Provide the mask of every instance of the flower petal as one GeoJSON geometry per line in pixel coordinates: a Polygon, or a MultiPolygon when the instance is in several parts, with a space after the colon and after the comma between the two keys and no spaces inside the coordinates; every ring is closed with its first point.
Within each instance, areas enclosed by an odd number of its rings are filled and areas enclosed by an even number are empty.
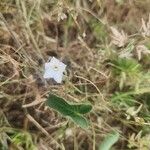
{"type": "Polygon", "coordinates": [[[47,71],[46,69],[43,77],[47,79],[49,78],[53,78],[54,77],[56,73],[51,69],[47,69],[47,71]]]}
{"type": "Polygon", "coordinates": [[[59,69],[60,70],[63,72],[65,71],[66,65],[54,57],[52,57],[51,62],[50,60],[51,64],[56,65],[59,69]]]}
{"type": "Polygon", "coordinates": [[[60,74],[54,74],[56,75],[52,78],[58,83],[61,83],[63,78],[63,73],[58,73],[60,74]]]}

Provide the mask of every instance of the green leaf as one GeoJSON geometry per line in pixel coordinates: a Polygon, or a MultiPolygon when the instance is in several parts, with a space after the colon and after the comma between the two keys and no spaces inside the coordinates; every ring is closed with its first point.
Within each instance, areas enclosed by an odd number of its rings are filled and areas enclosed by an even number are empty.
{"type": "Polygon", "coordinates": [[[69,116],[72,111],[71,112],[72,108],[64,99],[59,97],[55,95],[50,94],[48,100],[47,101],[47,105],[52,108],[58,111],[62,114],[66,116],[69,116]]]}
{"type": "Polygon", "coordinates": [[[81,114],[85,114],[91,111],[92,107],[91,105],[85,104],[84,105],[82,104],[78,105],[71,105],[72,109],[75,109],[73,110],[81,114]]]}
{"type": "Polygon", "coordinates": [[[118,132],[114,132],[109,134],[108,134],[102,143],[100,144],[99,149],[100,150],[110,150],[110,149],[119,139],[119,133],[118,132]]]}
{"type": "Polygon", "coordinates": [[[89,124],[87,120],[87,119],[80,115],[75,114],[74,113],[71,117],[72,120],[82,128],[88,128],[89,124]]]}
{"type": "Polygon", "coordinates": [[[89,125],[87,120],[81,115],[88,113],[92,108],[92,106],[87,104],[71,104],[67,103],[64,99],[52,94],[50,94],[48,99],[47,101],[47,105],[52,108],[59,112],[60,113],[65,116],[69,116],[73,121],[81,127],[83,128],[87,128],[88,126],[89,125]]]}

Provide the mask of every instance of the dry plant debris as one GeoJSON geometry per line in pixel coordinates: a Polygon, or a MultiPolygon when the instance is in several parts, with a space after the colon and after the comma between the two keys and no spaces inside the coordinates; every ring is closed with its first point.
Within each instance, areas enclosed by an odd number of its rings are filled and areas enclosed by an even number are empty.
{"type": "Polygon", "coordinates": [[[61,150],[96,150],[102,147],[107,147],[105,143],[115,149],[124,150],[130,149],[143,150],[149,150],[150,148],[150,80],[150,20],[149,16],[150,4],[150,0],[134,0],[130,1],[116,0],[83,0],[43,0],[1,0],[0,3],[0,149],[5,150],[61,150]],[[93,107],[89,113],[84,114],[90,125],[88,129],[83,129],[55,110],[47,106],[46,103],[49,93],[54,94],[64,99],[70,104],[89,104],[93,107]],[[47,80],[43,77],[44,73],[44,66],[46,62],[51,57],[56,58],[66,65],[65,79],[61,80],[64,69],[61,73],[61,77],[58,84],[53,78],[47,80]],[[109,135],[113,132],[115,134],[109,135]]]}

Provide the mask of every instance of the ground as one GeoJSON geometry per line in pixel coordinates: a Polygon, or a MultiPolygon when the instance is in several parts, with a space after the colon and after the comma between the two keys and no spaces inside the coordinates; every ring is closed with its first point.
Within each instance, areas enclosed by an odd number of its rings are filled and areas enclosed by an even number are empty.
{"type": "Polygon", "coordinates": [[[150,4],[149,0],[74,0],[1,0],[0,3],[0,149],[5,150],[57,150],[61,149],[70,150],[101,150],[100,146],[109,133],[114,132],[119,133],[119,137],[111,149],[122,150],[150,150],[150,104],[149,100],[150,96],[150,20],[149,16],[150,4]],[[88,103],[92,106],[92,110],[85,115],[90,125],[88,129],[83,129],[66,117],[45,104],[49,94],[54,94],[64,99],[69,103],[84,104],[88,103]],[[67,65],[63,81],[60,85],[52,79],[48,80],[43,79],[44,69],[44,64],[53,56],[67,65]]]}

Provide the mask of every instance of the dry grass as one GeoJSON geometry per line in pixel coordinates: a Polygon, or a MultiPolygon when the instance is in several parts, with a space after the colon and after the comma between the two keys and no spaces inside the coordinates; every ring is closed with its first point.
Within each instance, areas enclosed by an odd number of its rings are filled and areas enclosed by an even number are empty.
{"type": "Polygon", "coordinates": [[[5,150],[10,149],[14,150],[21,149],[29,150],[30,149],[49,150],[53,149],[80,150],[96,150],[101,141],[107,133],[113,130],[117,130],[120,134],[120,139],[114,148],[123,150],[127,149],[150,150],[149,140],[150,110],[149,104],[150,80],[149,67],[150,57],[149,52],[150,46],[149,37],[144,37],[140,31],[142,18],[147,22],[150,4],[149,0],[141,0],[126,1],[119,4],[114,0],[103,0],[84,1],[78,0],[74,1],[60,0],[56,1],[44,0],[1,0],[0,3],[0,148],[5,150]],[[55,111],[45,107],[44,101],[46,100],[49,92],[54,93],[72,102],[90,102],[93,107],[92,112],[87,116],[91,124],[89,130],[84,130],[69,122],[55,111]],[[67,74],[65,80],[61,85],[57,84],[53,81],[48,81],[43,80],[44,64],[50,56],[55,56],[67,64],[67,74]],[[111,25],[125,32],[127,36],[126,42],[119,46],[113,41],[119,38],[110,39],[111,37],[118,36],[111,33],[111,25]],[[137,51],[137,46],[146,45],[146,51],[137,51]],[[64,15],[68,17],[63,19],[64,15]]]}

